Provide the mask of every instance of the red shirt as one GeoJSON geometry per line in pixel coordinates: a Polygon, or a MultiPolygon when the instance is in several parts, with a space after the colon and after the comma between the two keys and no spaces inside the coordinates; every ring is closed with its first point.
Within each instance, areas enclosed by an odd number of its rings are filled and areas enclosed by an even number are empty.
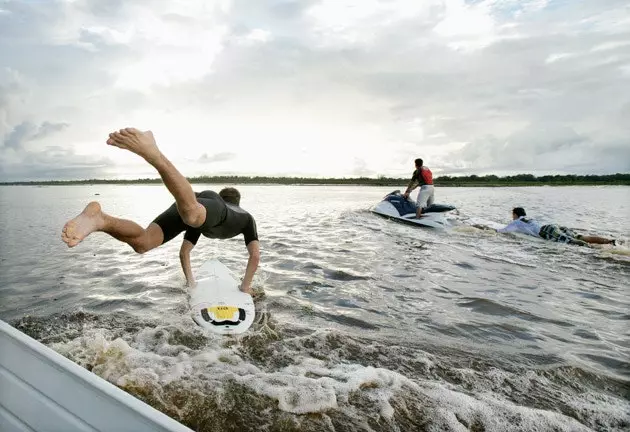
{"type": "Polygon", "coordinates": [[[433,181],[432,174],[431,170],[426,166],[422,166],[419,170],[415,170],[412,177],[411,182],[417,181],[419,184],[419,186],[426,185],[433,185],[433,181]]]}

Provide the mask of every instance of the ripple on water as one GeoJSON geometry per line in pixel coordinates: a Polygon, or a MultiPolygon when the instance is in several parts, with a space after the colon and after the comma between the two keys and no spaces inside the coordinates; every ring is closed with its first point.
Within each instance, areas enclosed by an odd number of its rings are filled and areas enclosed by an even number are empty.
{"type": "Polygon", "coordinates": [[[574,325],[569,322],[546,318],[533,314],[533,313],[520,310],[514,307],[504,305],[492,300],[483,298],[468,298],[464,297],[457,303],[461,307],[468,308],[476,312],[488,315],[493,315],[505,317],[516,317],[527,321],[538,322],[545,322],[554,324],[565,327],[571,327],[574,325]]]}
{"type": "Polygon", "coordinates": [[[593,340],[601,340],[596,334],[590,331],[582,329],[577,329],[572,333],[576,336],[580,337],[584,339],[593,340]]]}
{"type": "Polygon", "coordinates": [[[339,281],[345,281],[366,280],[371,279],[369,276],[356,274],[346,270],[336,269],[324,269],[324,274],[327,278],[339,281]]]}

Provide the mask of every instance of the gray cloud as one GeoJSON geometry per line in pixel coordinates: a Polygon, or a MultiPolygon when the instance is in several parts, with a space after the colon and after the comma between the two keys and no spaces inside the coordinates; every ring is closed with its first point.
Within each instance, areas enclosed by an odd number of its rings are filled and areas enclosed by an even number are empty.
{"type": "Polygon", "coordinates": [[[611,138],[600,144],[593,137],[578,134],[572,128],[543,125],[531,126],[516,132],[505,139],[499,139],[494,136],[486,136],[465,145],[462,149],[451,154],[449,159],[457,161],[461,172],[490,172],[494,170],[507,170],[523,172],[578,172],[592,174],[600,174],[608,172],[630,172],[630,149],[626,137],[611,138]]]}
{"type": "Polygon", "coordinates": [[[68,180],[94,178],[101,178],[110,174],[109,170],[113,164],[108,158],[91,156],[79,155],[72,150],[65,147],[55,146],[48,146],[37,151],[18,150],[19,162],[13,162],[5,152],[0,152],[0,181],[54,180],[55,179],[68,180]]]}
{"type": "Polygon", "coordinates": [[[12,131],[6,136],[3,141],[3,145],[7,147],[16,149],[20,148],[22,144],[35,134],[37,130],[36,126],[29,122],[23,122],[14,127],[12,131]]]}
{"type": "MultiPolygon", "coordinates": [[[[14,175],[43,175],[30,158],[37,152],[54,161],[46,144],[64,146],[83,141],[98,128],[114,129],[143,108],[172,112],[197,109],[210,119],[228,107],[243,115],[243,123],[273,106],[304,111],[318,121],[323,117],[350,117],[356,130],[376,125],[383,133],[382,149],[362,151],[361,160],[348,159],[347,173],[366,176],[382,170],[373,166],[384,159],[406,173],[411,159],[428,153],[427,164],[443,173],[522,170],[541,171],[607,172],[629,170],[630,124],[630,20],[625,1],[589,2],[550,2],[548,7],[537,1],[512,1],[468,2],[470,6],[486,5],[496,25],[488,33],[444,34],[442,20],[451,13],[443,1],[434,0],[403,13],[395,2],[381,1],[363,15],[344,16],[332,14],[330,24],[316,15],[324,1],[234,1],[227,7],[216,6],[205,23],[189,10],[174,10],[166,0],[153,0],[133,3],[81,0],[70,6],[57,2],[40,3],[8,2],[2,7],[10,12],[0,16],[0,129],[4,144],[3,161],[10,161],[14,175]],[[126,31],[140,23],[143,7],[176,30],[208,26],[208,22],[227,28],[221,50],[208,70],[197,77],[140,91],[114,87],[119,69],[150,51],[167,59],[180,51],[166,36],[157,43],[141,32],[126,31]],[[43,141],[39,147],[16,151],[33,140],[43,141]],[[252,31],[261,31],[265,40],[249,40],[252,31]]],[[[201,155],[199,163],[229,162],[238,156],[234,152],[201,155]]],[[[69,161],[76,153],[73,147],[66,147],[69,161]]],[[[470,24],[465,18],[460,27],[470,24]]]]}
{"type": "Polygon", "coordinates": [[[24,85],[20,75],[14,70],[7,67],[0,68],[0,138],[3,138],[12,130],[15,119],[18,115],[16,112],[20,106],[21,102],[21,97],[25,92],[24,85]]]}
{"type": "Polygon", "coordinates": [[[40,125],[39,129],[32,139],[34,140],[47,137],[48,136],[55,133],[55,132],[59,132],[69,127],[69,123],[53,123],[46,121],[40,125]]]}
{"type": "Polygon", "coordinates": [[[351,174],[361,177],[369,177],[375,175],[376,173],[375,171],[368,168],[366,161],[360,158],[354,158],[354,167],[351,174]]]}
{"type": "Polygon", "coordinates": [[[15,126],[6,136],[1,143],[6,147],[16,149],[20,148],[28,142],[43,138],[55,133],[63,130],[70,125],[66,123],[53,123],[46,121],[38,126],[28,121],[25,121],[15,126]]]}
{"type": "MultiPolygon", "coordinates": [[[[612,34],[602,31],[559,31],[577,26],[594,11],[579,5],[568,14],[569,22],[560,18],[568,11],[550,12],[548,19],[524,21],[521,25],[519,38],[507,36],[486,48],[466,54],[445,47],[444,42],[428,34],[418,34],[436,24],[434,18],[419,24],[413,19],[374,31],[380,35],[367,49],[363,46],[324,47],[314,46],[310,37],[299,32],[279,35],[270,43],[259,46],[232,46],[218,58],[213,75],[207,77],[205,88],[208,100],[220,104],[219,94],[235,99],[244,94],[259,93],[261,97],[273,97],[273,89],[279,89],[278,94],[290,93],[297,103],[308,103],[311,99],[329,95],[332,101],[340,88],[353,88],[390,105],[389,118],[383,119],[382,112],[370,112],[370,107],[358,106],[357,110],[365,111],[366,120],[390,122],[394,127],[417,118],[427,119],[423,125],[427,135],[445,132],[447,139],[422,139],[423,146],[438,146],[453,140],[473,142],[489,133],[504,139],[527,123],[550,122],[569,128],[580,125],[596,129],[620,129],[619,112],[630,102],[629,75],[621,67],[630,63],[630,48],[621,44],[602,51],[595,48],[612,41],[630,41],[630,30],[612,34]],[[575,56],[548,62],[556,54],[569,52],[575,56]]],[[[234,24],[235,34],[241,34],[246,15],[234,24]]],[[[549,142],[544,138],[532,137],[535,149],[549,142]]],[[[392,134],[395,138],[400,133],[393,130],[392,134]]],[[[256,16],[262,12],[249,12],[256,16]]]]}

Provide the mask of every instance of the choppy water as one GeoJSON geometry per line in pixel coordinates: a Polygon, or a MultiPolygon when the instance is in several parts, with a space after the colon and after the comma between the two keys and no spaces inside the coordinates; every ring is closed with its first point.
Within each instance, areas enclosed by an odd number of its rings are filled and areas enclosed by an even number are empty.
{"type": "MultiPolygon", "coordinates": [[[[618,431],[630,429],[630,259],[627,247],[580,248],[528,238],[492,234],[468,227],[471,222],[507,223],[513,206],[524,206],[532,216],[587,231],[627,239],[630,235],[630,187],[438,188],[436,201],[457,205],[456,227],[446,232],[400,225],[368,213],[367,209],[393,188],[335,187],[242,186],[243,206],[257,217],[263,260],[254,284],[266,293],[257,303],[257,321],[245,336],[224,338],[205,333],[189,318],[178,253],[181,238],[143,256],[103,234],[95,234],[73,250],[60,241],[61,226],[90,200],[98,199],[106,212],[147,224],[172,201],[163,186],[98,186],[62,187],[0,187],[0,317],[78,363],[197,431],[588,431],[618,431]]],[[[193,268],[215,256],[239,275],[245,270],[246,252],[241,238],[223,241],[202,238],[193,253],[193,268]]]]}

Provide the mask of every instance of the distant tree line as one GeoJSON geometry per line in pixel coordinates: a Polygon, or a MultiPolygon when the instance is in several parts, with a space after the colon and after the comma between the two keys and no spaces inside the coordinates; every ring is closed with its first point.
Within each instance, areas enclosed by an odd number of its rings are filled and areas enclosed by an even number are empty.
{"type": "Polygon", "coordinates": [[[493,175],[480,176],[474,175],[460,177],[440,176],[433,181],[436,185],[449,186],[481,186],[496,185],[503,186],[526,185],[630,185],[630,173],[623,174],[619,173],[610,175],[553,175],[535,176],[531,174],[522,174],[500,177],[493,175]]]}
{"type": "MultiPolygon", "coordinates": [[[[531,174],[522,174],[500,177],[493,175],[479,176],[475,175],[465,176],[441,176],[434,179],[435,186],[469,187],[474,186],[509,186],[564,185],[630,185],[630,173],[618,173],[610,175],[547,175],[537,177],[531,174]]],[[[292,185],[355,185],[378,186],[405,186],[410,178],[395,178],[380,176],[376,178],[364,177],[334,178],[282,177],[248,176],[201,176],[188,178],[191,183],[222,184],[269,184],[292,185]]],[[[161,184],[162,180],[158,178],[144,178],[129,180],[108,180],[104,179],[72,180],[33,181],[19,182],[2,182],[0,185],[59,185],[136,184],[161,184]]]]}

